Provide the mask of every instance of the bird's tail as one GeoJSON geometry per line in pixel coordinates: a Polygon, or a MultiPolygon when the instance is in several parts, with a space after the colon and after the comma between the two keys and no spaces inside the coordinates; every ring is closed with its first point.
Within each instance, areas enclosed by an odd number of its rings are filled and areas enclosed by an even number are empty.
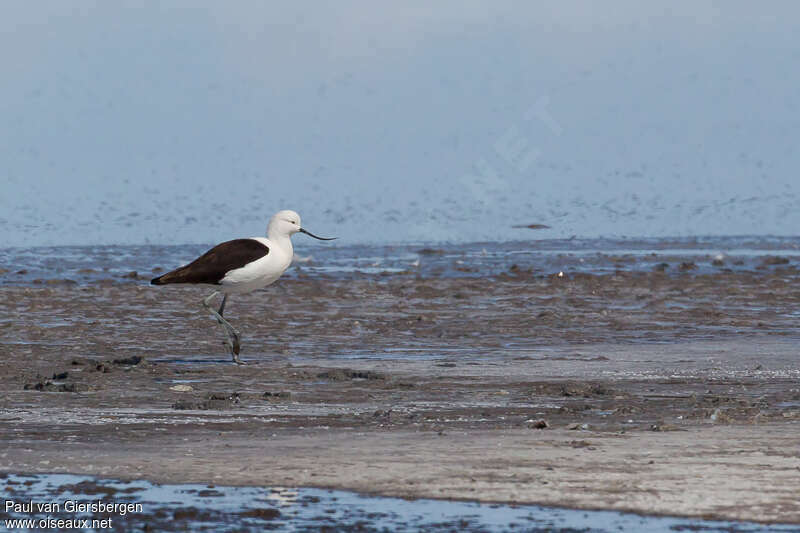
{"type": "Polygon", "coordinates": [[[217,284],[222,276],[216,275],[216,273],[209,273],[207,269],[193,267],[194,263],[192,264],[183,266],[153,279],[149,282],[153,285],[180,284],[180,283],[199,284],[217,284]]]}
{"type": "Polygon", "coordinates": [[[182,268],[169,272],[153,279],[149,282],[153,285],[162,285],[176,283],[184,283],[188,281],[184,279],[183,273],[183,269],[182,268]]]}

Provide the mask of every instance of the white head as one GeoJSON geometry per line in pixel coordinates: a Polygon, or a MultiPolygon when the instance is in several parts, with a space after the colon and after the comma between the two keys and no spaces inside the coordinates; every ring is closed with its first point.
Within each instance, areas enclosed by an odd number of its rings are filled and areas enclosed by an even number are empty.
{"type": "Polygon", "coordinates": [[[284,237],[290,237],[296,233],[301,232],[320,240],[334,240],[330,238],[322,238],[314,235],[302,228],[300,215],[296,212],[291,210],[282,210],[275,214],[269,221],[267,229],[267,234],[270,239],[284,237]]]}
{"type": "Polygon", "coordinates": [[[294,211],[288,210],[282,210],[275,214],[270,220],[268,224],[267,231],[268,236],[274,237],[283,236],[290,236],[300,231],[301,227],[302,229],[300,215],[294,211]]]}

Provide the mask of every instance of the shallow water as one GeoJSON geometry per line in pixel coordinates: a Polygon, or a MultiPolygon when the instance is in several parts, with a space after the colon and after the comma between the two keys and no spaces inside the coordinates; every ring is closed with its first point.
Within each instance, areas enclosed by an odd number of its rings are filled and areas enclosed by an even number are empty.
{"type": "MultiPolygon", "coordinates": [[[[285,274],[290,277],[308,276],[341,279],[390,276],[399,274],[426,277],[486,277],[520,270],[543,274],[580,272],[598,274],[619,271],[649,271],[660,268],[670,275],[688,271],[698,274],[732,271],[748,271],[797,264],[800,259],[800,237],[710,237],[673,239],[558,239],[493,243],[449,244],[432,246],[420,244],[393,245],[310,246],[296,245],[296,264],[285,274]]],[[[112,280],[125,283],[137,283],[191,261],[208,249],[210,245],[187,245],[175,246],[149,245],[131,246],[110,245],[16,248],[0,248],[0,285],[25,285],[58,280],[83,284],[112,280]]]]}
{"type": "MultiPolygon", "coordinates": [[[[122,481],[64,474],[30,475],[8,474],[2,480],[5,501],[0,512],[7,530],[16,530],[14,520],[34,520],[36,524],[46,519],[81,520],[111,520],[111,527],[135,531],[167,528],[197,531],[316,531],[326,526],[338,531],[578,531],[596,533],[619,531],[673,532],[683,530],[713,532],[796,532],[795,526],[765,525],[743,522],[709,521],[670,517],[651,517],[608,511],[588,511],[524,505],[506,505],[425,499],[413,500],[368,496],[346,491],[310,488],[264,487],[238,487],[192,484],[159,485],[142,480],[122,481]],[[74,509],[74,502],[89,504],[100,502],[107,504],[141,504],[140,508],[93,513],[74,509]],[[38,504],[59,503],[59,510],[39,508],[38,504]],[[33,501],[33,509],[15,508],[13,503],[26,504],[33,501]]],[[[101,531],[106,529],[98,523],[93,527],[86,530],[101,531]]]]}

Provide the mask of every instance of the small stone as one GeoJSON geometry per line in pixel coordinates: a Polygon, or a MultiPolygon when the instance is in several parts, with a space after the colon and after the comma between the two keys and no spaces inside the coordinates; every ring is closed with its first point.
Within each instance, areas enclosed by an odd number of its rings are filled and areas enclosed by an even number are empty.
{"type": "Polygon", "coordinates": [[[189,392],[193,390],[194,390],[192,386],[184,384],[180,384],[170,387],[169,389],[176,392],[189,392]]]}
{"type": "Polygon", "coordinates": [[[527,427],[531,429],[545,429],[551,426],[549,424],[545,419],[532,420],[532,419],[527,421],[527,427]]]}

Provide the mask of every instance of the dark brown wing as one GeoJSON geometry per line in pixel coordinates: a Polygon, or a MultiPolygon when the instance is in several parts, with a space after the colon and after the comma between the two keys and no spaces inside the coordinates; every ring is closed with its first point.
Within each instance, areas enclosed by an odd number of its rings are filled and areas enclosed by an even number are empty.
{"type": "Polygon", "coordinates": [[[151,280],[151,284],[156,285],[179,283],[210,284],[218,284],[228,272],[244,266],[267,255],[269,251],[268,246],[254,239],[236,239],[219,244],[191,263],[151,280]]]}

